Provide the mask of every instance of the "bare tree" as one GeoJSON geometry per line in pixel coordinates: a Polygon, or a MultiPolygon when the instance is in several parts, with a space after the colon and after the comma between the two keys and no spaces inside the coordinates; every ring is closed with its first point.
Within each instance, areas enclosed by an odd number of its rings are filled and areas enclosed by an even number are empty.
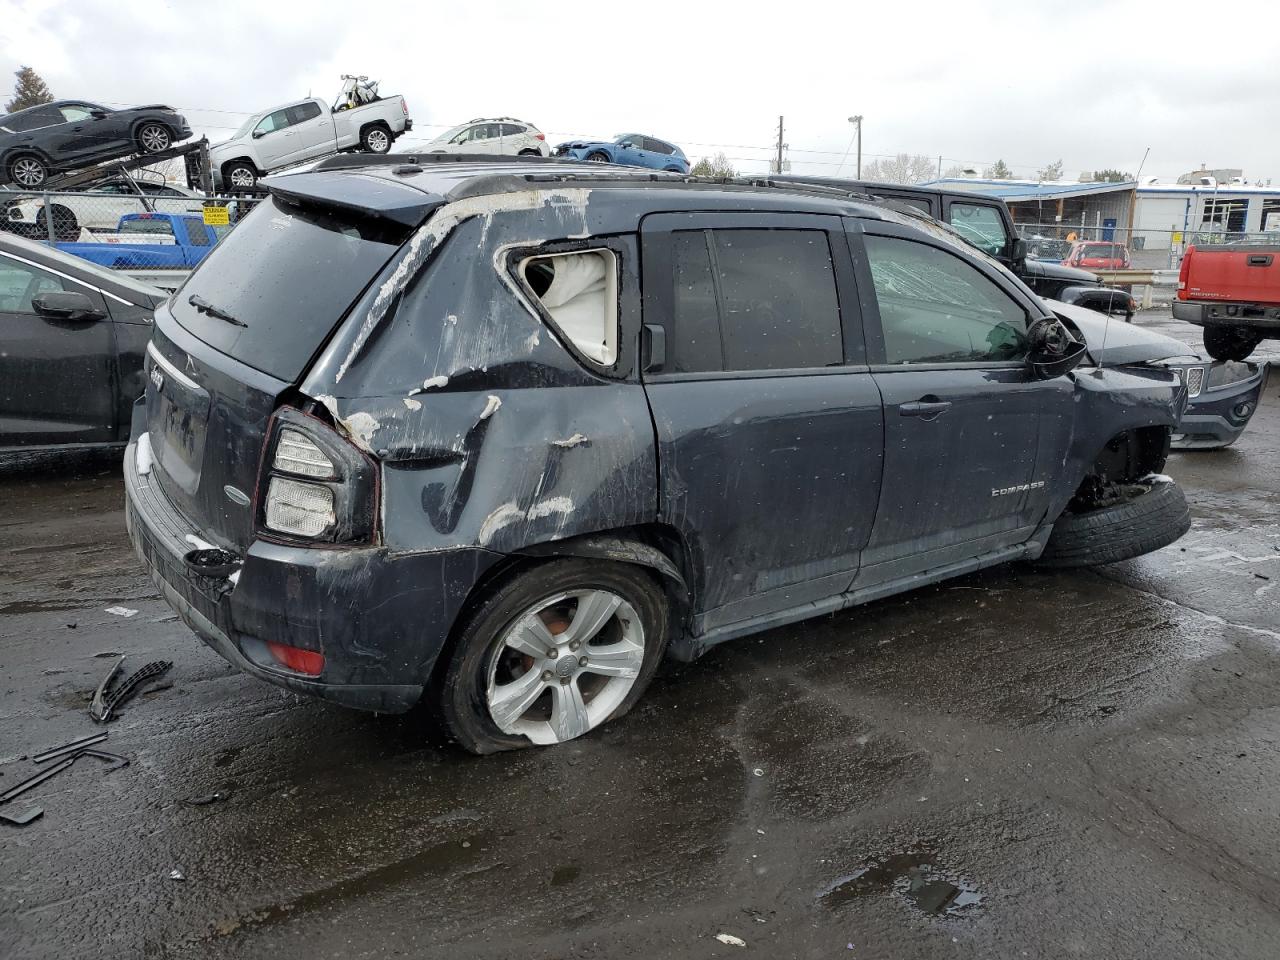
{"type": "Polygon", "coordinates": [[[1098,182],[1124,182],[1131,181],[1135,179],[1131,173],[1109,168],[1097,171],[1093,175],[1093,179],[1098,182]]]}
{"type": "Polygon", "coordinates": [[[691,169],[691,175],[703,177],[722,178],[731,178],[736,177],[737,173],[724,152],[719,152],[709,159],[703,156],[691,169]]]}
{"type": "Polygon", "coordinates": [[[903,183],[918,183],[933,179],[936,175],[936,160],[922,155],[913,156],[903,153],[891,158],[880,158],[863,165],[863,179],[873,181],[903,183]]]}
{"type": "Polygon", "coordinates": [[[53,101],[54,97],[41,77],[30,67],[23,65],[15,72],[16,80],[13,97],[5,106],[5,112],[10,113],[53,101]]]}
{"type": "Polygon", "coordinates": [[[1037,179],[1041,181],[1054,181],[1062,179],[1064,166],[1063,161],[1060,159],[1037,172],[1037,179]]]}

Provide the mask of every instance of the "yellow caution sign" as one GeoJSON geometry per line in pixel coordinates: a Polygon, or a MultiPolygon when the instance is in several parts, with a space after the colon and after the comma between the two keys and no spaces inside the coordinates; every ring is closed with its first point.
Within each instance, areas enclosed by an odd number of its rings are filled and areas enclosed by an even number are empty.
{"type": "Polygon", "coordinates": [[[1174,244],[1181,244],[1183,241],[1183,232],[1177,231],[1172,233],[1172,238],[1171,242],[1174,244]]]}
{"type": "Polygon", "coordinates": [[[207,206],[203,208],[203,218],[206,225],[215,227],[220,226],[230,226],[229,208],[225,206],[207,206]]]}

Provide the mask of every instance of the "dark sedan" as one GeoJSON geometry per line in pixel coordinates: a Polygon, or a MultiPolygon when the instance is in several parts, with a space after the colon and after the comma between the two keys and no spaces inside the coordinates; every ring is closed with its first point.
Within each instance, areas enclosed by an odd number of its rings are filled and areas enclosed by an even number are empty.
{"type": "Polygon", "coordinates": [[[192,134],[186,118],[168,106],[154,105],[115,110],[85,101],[56,101],[0,117],[0,183],[9,182],[20,188],[38,188],[52,175],[135,154],[159,154],[192,134]]]}
{"type": "Polygon", "coordinates": [[[108,447],[128,440],[132,403],[143,391],[143,358],[151,332],[153,309],[168,296],[165,292],[32,241],[0,233],[0,387],[0,461],[10,454],[49,449],[108,447]]]}

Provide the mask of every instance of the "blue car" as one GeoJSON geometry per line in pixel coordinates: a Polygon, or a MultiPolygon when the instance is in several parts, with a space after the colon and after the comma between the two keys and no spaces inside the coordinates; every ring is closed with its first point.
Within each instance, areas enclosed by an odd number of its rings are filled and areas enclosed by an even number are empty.
{"type": "Polygon", "coordinates": [[[630,133],[617,137],[615,141],[570,141],[559,145],[556,150],[556,156],[602,163],[612,163],[650,168],[688,174],[690,167],[689,162],[681,149],[673,144],[645,135],[630,133]]]}

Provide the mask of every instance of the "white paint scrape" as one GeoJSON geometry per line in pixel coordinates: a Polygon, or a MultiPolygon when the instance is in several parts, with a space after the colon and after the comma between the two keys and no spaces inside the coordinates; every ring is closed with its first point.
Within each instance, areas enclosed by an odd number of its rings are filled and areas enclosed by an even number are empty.
{"type": "Polygon", "coordinates": [[[502,403],[501,399],[495,395],[489,395],[487,399],[486,405],[480,416],[479,420],[485,420],[491,417],[501,407],[502,403]]]}
{"type": "Polygon", "coordinates": [[[402,402],[406,408],[412,411],[420,410],[422,406],[421,402],[411,397],[405,397],[402,402]]]}
{"type": "Polygon", "coordinates": [[[573,510],[573,502],[568,496],[558,496],[541,502],[530,507],[527,512],[527,517],[531,520],[554,514],[567,514],[573,510]]]}
{"type": "Polygon", "coordinates": [[[576,433],[571,436],[564,439],[553,441],[554,446],[562,448],[572,448],[589,442],[589,438],[580,433],[576,433]]]}
{"type": "Polygon", "coordinates": [[[371,451],[372,436],[380,427],[379,421],[371,415],[361,410],[340,421],[347,430],[353,442],[367,451],[371,451]]]}
{"type": "Polygon", "coordinates": [[[149,436],[149,432],[145,432],[138,438],[135,454],[136,471],[141,477],[149,474],[155,461],[149,436]]]}

